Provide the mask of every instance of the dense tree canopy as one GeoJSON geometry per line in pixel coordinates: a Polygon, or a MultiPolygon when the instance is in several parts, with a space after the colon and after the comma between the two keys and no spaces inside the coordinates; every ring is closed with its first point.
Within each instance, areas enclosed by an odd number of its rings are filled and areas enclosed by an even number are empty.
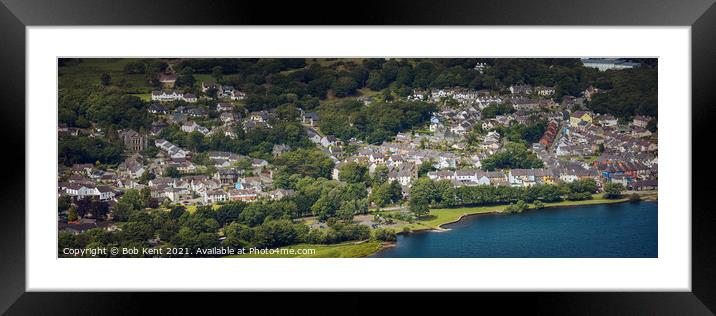
{"type": "Polygon", "coordinates": [[[122,159],[123,148],[121,143],[108,141],[102,138],[79,136],[76,137],[69,136],[65,137],[61,137],[58,143],[58,163],[70,166],[74,164],[99,162],[109,164],[118,164],[122,159]]]}
{"type": "Polygon", "coordinates": [[[496,129],[502,137],[512,142],[522,142],[527,145],[538,142],[544,133],[547,125],[546,121],[537,119],[530,119],[527,124],[520,124],[514,121],[510,122],[509,126],[498,126],[496,129]]]}
{"type": "Polygon", "coordinates": [[[515,168],[520,169],[541,168],[543,167],[543,163],[535,153],[527,149],[525,145],[521,143],[507,143],[503,148],[496,153],[482,160],[482,168],[486,170],[505,169],[511,169],[515,168]]]}
{"type": "Polygon", "coordinates": [[[334,166],[334,163],[326,154],[319,150],[313,149],[298,149],[298,150],[287,152],[275,159],[274,164],[278,166],[283,170],[289,174],[294,175],[306,176],[316,178],[322,177],[325,178],[331,178],[331,174],[334,166]]]}
{"type": "Polygon", "coordinates": [[[373,143],[381,142],[392,138],[395,134],[420,125],[428,121],[432,112],[436,110],[434,105],[423,102],[396,101],[388,103],[380,102],[374,102],[367,106],[355,101],[346,101],[330,107],[322,107],[319,112],[321,116],[320,128],[325,134],[334,135],[346,141],[354,137],[373,143]]]}
{"type": "Polygon", "coordinates": [[[622,118],[630,118],[636,115],[641,115],[658,116],[657,76],[657,68],[640,68],[628,69],[615,71],[611,70],[599,75],[597,87],[607,90],[606,92],[597,94],[593,96],[591,102],[586,103],[589,108],[598,113],[609,113],[622,118]]]}

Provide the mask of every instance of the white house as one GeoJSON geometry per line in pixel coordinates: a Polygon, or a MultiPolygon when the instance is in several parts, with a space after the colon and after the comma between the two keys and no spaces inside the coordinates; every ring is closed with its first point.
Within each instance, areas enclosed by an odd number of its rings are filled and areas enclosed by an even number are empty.
{"type": "Polygon", "coordinates": [[[197,131],[205,135],[209,133],[210,131],[208,128],[201,126],[192,121],[184,123],[181,127],[181,130],[185,132],[190,133],[196,131],[197,131]]]}
{"type": "Polygon", "coordinates": [[[108,186],[96,186],[98,187],[82,185],[74,183],[70,183],[65,189],[65,194],[72,196],[82,199],[86,197],[97,197],[101,200],[108,200],[114,198],[115,194],[112,188],[108,186]]]}
{"type": "Polygon", "coordinates": [[[211,204],[220,202],[224,202],[228,200],[228,197],[227,193],[221,190],[208,190],[210,191],[206,191],[202,192],[202,196],[205,204],[211,204]]]}
{"type": "Polygon", "coordinates": [[[412,180],[412,173],[409,171],[404,169],[397,172],[395,171],[389,172],[389,178],[388,176],[389,181],[396,181],[402,185],[403,186],[409,186],[412,180]]]}
{"type": "Polygon", "coordinates": [[[159,102],[172,101],[183,100],[184,96],[179,92],[175,90],[163,91],[156,91],[156,90],[151,92],[151,100],[154,101],[161,101],[159,102]]]}
{"type": "Polygon", "coordinates": [[[334,146],[338,145],[339,141],[335,136],[331,135],[328,135],[321,138],[321,144],[323,147],[327,147],[334,146]]]}
{"type": "Polygon", "coordinates": [[[609,114],[604,114],[606,115],[601,115],[599,118],[599,124],[604,127],[613,127],[618,125],[618,119],[615,117],[609,114]]]}
{"type": "Polygon", "coordinates": [[[510,169],[508,176],[509,182],[511,186],[523,186],[527,187],[536,184],[536,180],[535,173],[533,169],[510,169]]]}
{"type": "Polygon", "coordinates": [[[171,158],[186,158],[192,153],[179,147],[163,139],[157,139],[155,142],[155,146],[169,154],[171,158]]]}
{"type": "Polygon", "coordinates": [[[233,109],[233,105],[231,103],[227,103],[219,102],[221,103],[217,103],[216,110],[219,112],[230,111],[233,109]]]}

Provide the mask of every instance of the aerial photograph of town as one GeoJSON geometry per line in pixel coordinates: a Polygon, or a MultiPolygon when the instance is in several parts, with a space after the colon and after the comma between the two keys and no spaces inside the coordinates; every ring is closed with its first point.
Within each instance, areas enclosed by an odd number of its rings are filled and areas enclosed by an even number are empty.
{"type": "Polygon", "coordinates": [[[58,58],[57,192],[58,258],[355,258],[563,258],[658,258],[658,58],[585,58],[58,58]]]}

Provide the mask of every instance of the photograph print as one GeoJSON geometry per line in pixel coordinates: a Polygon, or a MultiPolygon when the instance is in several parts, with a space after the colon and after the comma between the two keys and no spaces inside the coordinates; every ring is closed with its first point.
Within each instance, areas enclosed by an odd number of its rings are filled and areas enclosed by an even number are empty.
{"type": "Polygon", "coordinates": [[[579,58],[171,58],[58,58],[57,197],[57,222],[57,258],[399,258],[658,258],[658,58],[597,58],[586,56],[579,58]]]}

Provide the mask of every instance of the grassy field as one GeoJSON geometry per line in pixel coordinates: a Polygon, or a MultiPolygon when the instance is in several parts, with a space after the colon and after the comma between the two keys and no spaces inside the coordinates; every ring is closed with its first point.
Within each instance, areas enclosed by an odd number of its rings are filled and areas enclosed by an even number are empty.
{"type": "Polygon", "coordinates": [[[143,94],[130,94],[137,97],[138,97],[144,101],[151,101],[151,93],[145,93],[143,94]]]}
{"type": "MultiPolygon", "coordinates": [[[[189,213],[193,213],[196,211],[197,207],[197,205],[188,205],[187,207],[186,205],[186,209],[189,213]]],[[[214,210],[218,210],[221,205],[217,204],[212,204],[212,209],[214,210]]]]}
{"type": "Polygon", "coordinates": [[[152,88],[150,87],[143,74],[131,74],[129,75],[124,72],[124,68],[128,63],[136,61],[136,58],[109,59],[107,58],[83,58],[81,62],[77,61],[71,61],[65,66],[59,68],[60,82],[60,88],[93,85],[100,85],[100,77],[102,73],[108,73],[112,79],[110,84],[116,85],[124,81],[124,88],[142,90],[146,93],[150,93],[152,88]]]}
{"type": "Polygon", "coordinates": [[[203,82],[216,82],[216,79],[209,74],[198,74],[196,73],[192,76],[195,78],[197,86],[201,86],[202,81],[203,82]]]}
{"type": "Polygon", "coordinates": [[[375,241],[366,241],[368,242],[356,243],[344,243],[332,245],[312,244],[301,244],[290,246],[280,248],[283,249],[315,249],[315,253],[310,255],[304,254],[274,254],[270,255],[248,254],[230,256],[226,256],[230,258],[348,258],[365,257],[379,250],[381,246],[381,242],[375,241]]]}

